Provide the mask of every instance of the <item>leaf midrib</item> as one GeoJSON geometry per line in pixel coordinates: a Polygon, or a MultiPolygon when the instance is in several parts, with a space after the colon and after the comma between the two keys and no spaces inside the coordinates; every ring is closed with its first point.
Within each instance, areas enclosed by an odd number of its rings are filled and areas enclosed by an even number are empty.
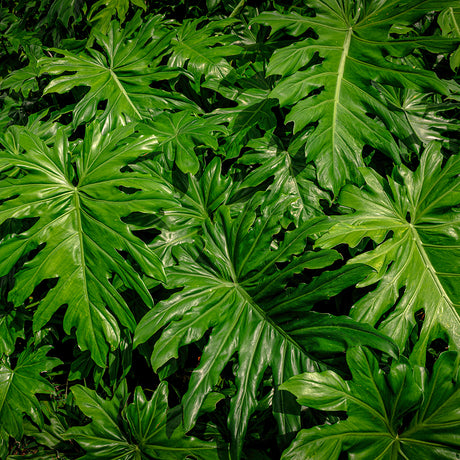
{"type": "MultiPolygon", "coordinates": [[[[445,300],[447,305],[451,307],[453,306],[453,303],[446,292],[444,288],[437,275],[437,273],[432,264],[424,248],[424,246],[418,233],[412,224],[408,224],[410,231],[412,235],[412,238],[415,243],[420,256],[429,274],[441,297],[445,300]]],[[[454,308],[452,308],[453,312],[457,317],[460,324],[460,318],[454,308]]]]}
{"type": "Polygon", "coordinates": [[[346,62],[348,56],[351,40],[353,33],[353,29],[350,27],[346,33],[344,40],[343,50],[338,69],[337,74],[337,82],[335,91],[334,100],[332,120],[332,139],[335,147],[336,132],[337,128],[337,117],[339,101],[340,101],[341,91],[345,68],[346,62]]]}

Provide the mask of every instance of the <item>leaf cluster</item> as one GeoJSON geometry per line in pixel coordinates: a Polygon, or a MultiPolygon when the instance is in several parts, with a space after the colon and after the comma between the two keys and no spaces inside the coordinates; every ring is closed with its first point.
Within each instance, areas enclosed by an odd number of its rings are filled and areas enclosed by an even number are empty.
{"type": "Polygon", "coordinates": [[[15,0],[0,8],[0,427],[0,459],[162,459],[455,459],[459,454],[460,242],[459,70],[460,10],[451,0],[311,0],[307,2],[212,0],[205,2],[179,0],[172,6],[157,1],[15,0]]]}

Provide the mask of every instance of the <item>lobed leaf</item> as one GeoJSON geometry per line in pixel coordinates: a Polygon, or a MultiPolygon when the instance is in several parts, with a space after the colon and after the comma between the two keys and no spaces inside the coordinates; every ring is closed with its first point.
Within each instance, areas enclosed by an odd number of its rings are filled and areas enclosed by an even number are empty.
{"type": "Polygon", "coordinates": [[[57,281],[40,302],[34,316],[34,330],[38,331],[47,323],[58,308],[67,305],[63,329],[68,333],[75,327],[79,345],[84,350],[89,349],[95,362],[104,368],[107,350],[117,348],[120,338],[119,324],[133,331],[135,325],[134,317],[125,301],[109,280],[115,272],[125,285],[137,291],[147,305],[152,305],[152,299],[134,264],[121,255],[124,250],[144,274],[164,280],[163,268],[157,257],[141,240],[134,236],[121,218],[132,212],[149,209],[158,210],[169,203],[169,191],[165,186],[140,173],[122,173],[121,169],[151,148],[155,140],[146,136],[130,137],[134,130],[132,126],[120,128],[103,136],[97,124],[87,127],[85,139],[74,163],[71,156],[68,142],[62,131],[58,132],[54,147],[50,148],[26,129],[19,130],[17,138],[5,137],[6,150],[0,153],[0,167],[18,167],[25,173],[17,178],[6,178],[0,181],[0,220],[34,218],[33,224],[21,232],[10,234],[4,239],[0,248],[0,274],[6,275],[23,256],[30,257],[16,275],[14,288],[9,292],[9,299],[17,306],[23,303],[41,282],[52,279],[57,281]],[[124,192],[123,188],[136,191],[130,194],[124,192]]]}
{"type": "Polygon", "coordinates": [[[348,418],[332,425],[325,424],[301,431],[293,443],[283,454],[282,459],[308,458],[336,460],[343,451],[354,458],[374,458],[385,459],[404,458],[453,459],[460,448],[458,405],[460,394],[458,379],[458,361],[454,352],[443,353],[437,361],[430,378],[417,367],[412,367],[405,357],[393,362],[388,373],[384,374],[379,368],[376,358],[364,348],[351,348],[347,353],[347,359],[353,378],[346,382],[334,372],[308,373],[295,376],[280,387],[295,394],[299,403],[322,410],[346,410],[348,418]],[[405,417],[410,421],[404,424],[405,417]]]}
{"type": "Polygon", "coordinates": [[[62,58],[46,57],[39,60],[41,72],[56,75],[71,72],[53,79],[44,90],[44,94],[54,92],[65,93],[77,86],[90,86],[89,90],[77,103],[73,112],[73,125],[77,126],[82,123],[90,121],[96,116],[99,103],[106,101],[106,106],[101,118],[105,127],[112,128],[130,121],[137,121],[151,113],[158,113],[158,110],[170,108],[194,108],[193,104],[185,98],[171,91],[150,87],[151,83],[158,80],[175,78],[180,72],[175,69],[162,67],[160,63],[163,57],[167,53],[172,33],[165,25],[161,16],[153,16],[144,22],[138,13],[122,30],[118,22],[113,21],[107,34],[94,32],[98,45],[102,48],[102,52],[93,47],[77,54],[64,49],[51,49],[62,58]]]}
{"type": "MultiPolygon", "coordinates": [[[[273,236],[279,232],[279,222],[288,204],[288,200],[263,198],[258,194],[232,219],[228,208],[221,206],[214,220],[205,222],[202,254],[193,246],[174,250],[174,254],[179,261],[178,265],[167,270],[169,288],[184,288],[161,302],[144,316],[137,327],[134,340],[135,345],[141,344],[161,330],[161,337],[156,341],[151,357],[152,366],[156,370],[178,355],[180,347],[199,341],[209,330],[198,367],[192,372],[188,390],[183,400],[185,425],[187,429],[193,425],[205,398],[217,383],[224,368],[236,354],[239,366],[234,370],[237,392],[231,399],[228,422],[234,442],[233,455],[239,456],[250,416],[255,410],[258,399],[258,387],[267,368],[272,368],[274,386],[302,370],[314,370],[318,365],[308,355],[309,350],[298,342],[294,330],[284,330],[285,324],[276,321],[266,306],[267,302],[285,289],[288,276],[308,268],[318,269],[329,265],[341,257],[334,251],[304,252],[307,238],[313,230],[317,221],[309,222],[287,234],[283,242],[275,250],[273,236]],[[278,263],[286,266],[281,269],[276,268],[278,263]]],[[[316,292],[316,301],[338,292],[365,276],[363,272],[354,272],[354,276],[331,278],[323,292],[316,292]]],[[[296,429],[299,423],[298,417],[282,414],[276,414],[280,420],[280,426],[287,430],[296,429]]],[[[394,350],[385,337],[380,335],[380,341],[375,342],[380,348],[394,350]]],[[[290,309],[282,307],[286,325],[294,319],[290,309]]],[[[370,329],[354,339],[367,342],[370,329]]],[[[314,303],[304,302],[302,311],[307,311],[314,303]]],[[[335,334],[328,329],[329,337],[335,334]]],[[[283,401],[277,401],[277,405],[282,406],[283,401]]],[[[304,321],[303,327],[309,328],[304,321]]],[[[340,333],[340,326],[335,331],[340,333]]]]}
{"type": "Polygon", "coordinates": [[[51,370],[62,363],[59,359],[46,356],[52,347],[46,346],[34,350],[30,347],[26,348],[19,356],[17,362],[14,367],[4,360],[0,363],[0,429],[19,441],[23,435],[23,417],[26,413],[39,425],[43,423],[43,417],[36,394],[53,394],[55,390],[52,384],[40,374],[51,370]]]}
{"type": "Polygon", "coordinates": [[[95,391],[79,385],[72,386],[72,390],[77,404],[86,416],[91,417],[91,423],[82,427],[71,427],[65,434],[65,438],[77,441],[84,449],[87,454],[80,459],[87,460],[98,458],[110,460],[114,459],[135,460],[142,458],[165,460],[181,460],[187,457],[192,456],[198,460],[226,458],[225,450],[220,450],[220,457],[215,443],[202,441],[196,438],[185,436],[185,432],[182,426],[180,408],[174,408],[168,415],[168,388],[165,382],[161,383],[153,393],[152,397],[148,400],[140,386],[135,389],[133,402],[127,405],[126,381],[122,381],[116,393],[111,400],[102,399],[95,391]]]}
{"type": "Polygon", "coordinates": [[[371,83],[376,82],[397,87],[448,94],[448,86],[432,72],[391,62],[386,56],[403,56],[420,47],[441,51],[451,50],[454,42],[448,39],[429,38],[390,39],[388,35],[393,23],[409,25],[430,11],[438,11],[451,2],[426,0],[417,2],[392,0],[373,2],[363,0],[350,4],[333,0],[315,1],[308,3],[315,12],[312,17],[302,16],[295,12],[285,15],[274,12],[264,12],[253,21],[271,26],[273,32],[283,28],[290,34],[297,37],[311,30],[315,35],[302,39],[276,51],[271,58],[267,71],[268,75],[282,75],[281,79],[269,96],[278,98],[282,106],[292,106],[285,122],[293,121],[295,133],[310,125],[315,126],[314,135],[307,136],[305,148],[308,160],[313,160],[317,166],[319,184],[337,194],[341,186],[359,176],[359,168],[364,165],[360,150],[367,144],[384,152],[397,163],[399,162],[396,144],[391,133],[405,140],[404,131],[405,126],[391,115],[391,109],[380,100],[379,90],[371,83]]]}
{"type": "Polygon", "coordinates": [[[459,327],[460,290],[456,281],[459,275],[458,257],[460,257],[460,222],[457,209],[460,197],[460,185],[458,178],[460,171],[460,157],[454,154],[444,165],[439,145],[433,144],[423,152],[419,168],[414,172],[402,166],[398,169],[403,181],[399,182],[389,177],[388,182],[369,169],[362,169],[367,185],[362,190],[350,185],[344,188],[339,199],[340,204],[356,210],[352,214],[334,218],[335,225],[318,240],[317,244],[323,248],[345,243],[354,248],[363,238],[369,237],[377,244],[376,248],[355,257],[349,263],[364,263],[377,270],[363,285],[379,282],[376,288],[356,303],[351,312],[352,318],[374,325],[388,312],[378,329],[394,339],[403,350],[416,323],[416,313],[423,310],[424,318],[418,341],[410,358],[416,363],[424,364],[426,348],[437,338],[447,339],[453,350],[460,346],[459,327]]]}

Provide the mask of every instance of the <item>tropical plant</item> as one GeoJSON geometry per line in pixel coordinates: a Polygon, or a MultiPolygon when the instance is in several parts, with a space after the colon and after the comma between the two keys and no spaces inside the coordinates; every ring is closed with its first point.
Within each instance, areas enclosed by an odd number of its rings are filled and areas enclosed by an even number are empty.
{"type": "Polygon", "coordinates": [[[454,459],[459,455],[458,370],[460,339],[460,265],[459,48],[458,6],[452,0],[333,0],[237,2],[178,0],[174,6],[155,1],[14,0],[0,10],[0,376],[0,458],[67,459],[339,459],[454,459]]]}

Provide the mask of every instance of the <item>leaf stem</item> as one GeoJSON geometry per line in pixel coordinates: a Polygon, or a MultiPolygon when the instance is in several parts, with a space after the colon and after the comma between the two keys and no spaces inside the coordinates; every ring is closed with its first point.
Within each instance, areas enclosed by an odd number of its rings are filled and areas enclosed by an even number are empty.
{"type": "Polygon", "coordinates": [[[229,18],[232,18],[237,16],[243,8],[245,6],[246,0],[240,0],[240,1],[229,16],[229,18]]]}

